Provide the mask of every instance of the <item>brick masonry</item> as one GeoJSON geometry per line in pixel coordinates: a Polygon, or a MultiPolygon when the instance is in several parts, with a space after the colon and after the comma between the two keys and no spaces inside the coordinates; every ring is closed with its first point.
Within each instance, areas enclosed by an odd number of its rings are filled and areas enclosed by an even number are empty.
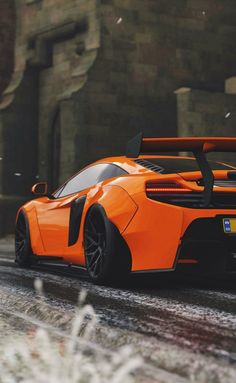
{"type": "MultiPolygon", "coordinates": [[[[210,103],[206,102],[205,94],[223,94],[225,79],[235,75],[236,2],[232,0],[135,0],[16,0],[17,30],[15,46],[15,66],[10,85],[4,93],[0,107],[0,144],[4,149],[7,161],[2,161],[0,173],[1,194],[26,196],[31,184],[38,179],[47,179],[53,188],[82,166],[100,157],[123,153],[126,140],[142,129],[146,135],[172,136],[177,134],[178,119],[175,90],[181,87],[196,89],[203,101],[195,102],[196,110],[188,111],[189,128],[199,134],[217,119],[214,111],[201,111],[205,107],[214,108],[214,100],[210,103]]],[[[232,99],[224,95],[219,95],[224,102],[223,113],[232,99]]]]}

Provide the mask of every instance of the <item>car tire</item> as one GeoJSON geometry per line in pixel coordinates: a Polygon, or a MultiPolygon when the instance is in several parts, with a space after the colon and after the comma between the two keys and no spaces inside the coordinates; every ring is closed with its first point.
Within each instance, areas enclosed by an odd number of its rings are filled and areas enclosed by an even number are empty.
{"type": "Polygon", "coordinates": [[[84,227],[84,249],[87,271],[92,281],[98,284],[111,284],[123,282],[127,277],[131,270],[131,255],[128,246],[117,228],[107,217],[104,208],[98,204],[94,204],[89,210],[86,216],[84,227]]]}
{"type": "Polygon", "coordinates": [[[32,265],[33,259],[33,254],[31,246],[30,237],[29,227],[27,218],[23,211],[21,211],[18,216],[16,223],[15,230],[15,261],[18,265],[20,267],[24,268],[28,268],[32,265]]]}

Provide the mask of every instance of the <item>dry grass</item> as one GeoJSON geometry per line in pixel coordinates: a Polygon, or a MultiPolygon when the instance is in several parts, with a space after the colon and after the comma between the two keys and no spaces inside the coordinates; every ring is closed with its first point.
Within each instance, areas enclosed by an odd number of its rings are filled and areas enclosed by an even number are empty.
{"type": "MultiPolygon", "coordinates": [[[[1,350],[0,365],[0,383],[13,383],[17,382],[26,383],[122,383],[130,383],[134,381],[132,374],[142,363],[141,358],[133,355],[133,350],[129,347],[124,347],[115,352],[108,351],[93,343],[89,342],[92,333],[96,326],[97,320],[96,315],[93,309],[90,305],[82,304],[85,299],[84,291],[80,296],[78,309],[72,323],[70,332],[62,331],[45,327],[38,327],[34,331],[15,340],[9,339],[6,346],[1,350]]],[[[41,303],[45,308],[46,304],[43,298],[41,281],[36,281],[36,287],[41,297],[41,303]]]]}

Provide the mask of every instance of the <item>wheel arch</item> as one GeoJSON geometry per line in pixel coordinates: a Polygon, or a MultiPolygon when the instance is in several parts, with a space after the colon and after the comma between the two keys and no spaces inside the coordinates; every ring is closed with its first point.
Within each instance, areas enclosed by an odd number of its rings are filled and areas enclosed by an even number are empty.
{"type": "Polygon", "coordinates": [[[26,221],[27,226],[28,226],[31,245],[32,250],[35,255],[44,253],[44,248],[40,232],[37,216],[36,209],[33,203],[33,202],[30,203],[25,205],[20,208],[17,213],[16,218],[16,223],[20,214],[23,214],[26,221]]]}
{"type": "MultiPolygon", "coordinates": [[[[110,246],[116,249],[117,254],[119,259],[120,264],[123,264],[124,269],[129,273],[132,269],[132,255],[129,247],[127,243],[123,237],[115,223],[110,220],[103,205],[98,202],[94,202],[88,209],[85,216],[83,228],[83,236],[85,239],[86,225],[86,221],[90,214],[93,210],[97,213],[101,214],[106,228],[106,233],[112,233],[112,236],[109,238],[113,238],[114,242],[110,240],[110,246]]],[[[118,267],[113,270],[114,274],[110,275],[115,278],[117,270],[120,268],[118,267]]]]}

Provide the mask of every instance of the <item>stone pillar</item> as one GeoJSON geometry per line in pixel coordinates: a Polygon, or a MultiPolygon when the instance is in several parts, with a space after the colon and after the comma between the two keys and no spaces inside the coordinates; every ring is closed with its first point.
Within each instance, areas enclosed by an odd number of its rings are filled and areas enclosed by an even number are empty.
{"type": "Polygon", "coordinates": [[[236,76],[233,76],[233,77],[226,79],[225,84],[225,93],[230,94],[236,94],[236,76]]]}
{"type": "MultiPolygon", "coordinates": [[[[181,88],[175,91],[177,98],[178,126],[178,135],[181,136],[191,137],[206,136],[227,136],[236,137],[236,95],[231,92],[227,94],[223,93],[210,92],[188,88],[181,88]]],[[[212,158],[224,161],[228,161],[236,165],[236,154],[217,154],[211,155],[212,158]]]]}

